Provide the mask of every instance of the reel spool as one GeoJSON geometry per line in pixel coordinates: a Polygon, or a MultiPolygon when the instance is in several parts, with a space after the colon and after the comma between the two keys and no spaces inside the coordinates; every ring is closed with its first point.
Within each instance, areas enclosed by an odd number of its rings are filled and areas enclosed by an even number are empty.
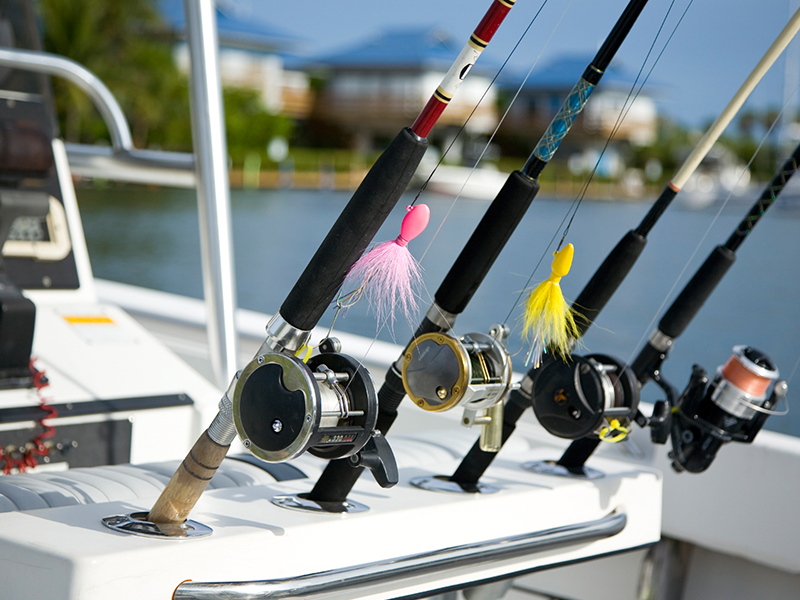
{"type": "Polygon", "coordinates": [[[659,401],[654,408],[654,415],[664,415],[663,418],[651,419],[651,437],[655,443],[665,443],[668,430],[672,443],[672,466],[677,471],[702,472],[708,468],[722,445],[731,441],[751,443],[769,415],[786,413],[789,409],[779,412],[774,409],[781,398],[785,398],[788,388],[786,381],[778,381],[779,372],[768,356],[753,348],[741,345],[734,347],[732,357],[722,366],[718,367],[716,375],[709,385],[705,370],[695,365],[688,385],[672,410],[665,407],[666,401],[659,401]],[[774,381],[772,393],[767,390],[774,381]]]}
{"type": "Polygon", "coordinates": [[[422,335],[412,341],[403,357],[402,376],[405,391],[415,404],[426,411],[441,412],[460,406],[465,409],[462,425],[469,427],[475,424],[481,425],[481,449],[488,452],[497,452],[502,444],[502,400],[512,386],[511,381],[512,367],[509,355],[503,343],[510,332],[507,327],[495,324],[488,334],[480,333],[471,333],[458,338],[449,333],[430,333],[422,335]]]}
{"type": "Polygon", "coordinates": [[[317,457],[330,460],[349,457],[354,466],[364,466],[371,469],[381,487],[390,487],[397,483],[397,469],[392,452],[385,440],[375,429],[378,412],[378,402],[373,381],[365,368],[353,358],[339,353],[340,343],[331,337],[320,345],[320,354],[309,359],[306,363],[294,356],[276,352],[267,352],[259,355],[246,366],[240,374],[233,391],[232,406],[235,427],[246,448],[256,456],[268,462],[284,462],[307,452],[317,457]]]}
{"type": "Polygon", "coordinates": [[[534,413],[542,426],[550,433],[558,437],[569,439],[596,437],[601,441],[618,442],[627,436],[639,402],[639,386],[632,369],[617,360],[604,354],[592,354],[584,357],[573,355],[569,361],[562,361],[551,358],[540,370],[536,377],[531,395],[534,413]]]}

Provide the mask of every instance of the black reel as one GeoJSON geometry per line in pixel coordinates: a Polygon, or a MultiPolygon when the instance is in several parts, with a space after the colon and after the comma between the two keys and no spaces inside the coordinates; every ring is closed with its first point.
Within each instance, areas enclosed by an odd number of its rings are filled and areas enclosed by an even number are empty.
{"type": "Polygon", "coordinates": [[[639,401],[639,385],[630,367],[609,356],[601,354],[593,354],[585,356],[572,355],[566,362],[551,356],[537,372],[532,392],[532,406],[538,421],[548,432],[558,437],[575,440],[595,436],[602,441],[613,442],[622,441],[630,431],[630,424],[636,413],[639,401]]]}
{"type": "Polygon", "coordinates": [[[766,355],[752,347],[736,346],[731,357],[725,365],[718,367],[716,376],[710,383],[705,370],[696,364],[686,388],[674,404],[670,399],[657,402],[650,422],[652,442],[662,444],[671,438],[673,467],[676,471],[703,472],[710,466],[721,446],[732,441],[750,443],[763,426],[768,416],[779,413],[774,410],[781,398],[785,397],[788,387],[785,381],[778,381],[778,370],[766,355]],[[768,394],[768,387],[774,382],[772,392],[768,394]]]}
{"type": "Polygon", "coordinates": [[[251,453],[268,462],[284,462],[307,452],[317,457],[329,460],[349,457],[353,464],[370,468],[381,487],[390,487],[397,483],[397,467],[389,445],[375,428],[378,414],[378,401],[373,381],[364,366],[352,357],[340,353],[338,340],[328,339],[320,347],[321,353],[305,362],[293,355],[269,352],[259,355],[246,366],[238,377],[232,399],[234,423],[238,434],[251,453]]]}

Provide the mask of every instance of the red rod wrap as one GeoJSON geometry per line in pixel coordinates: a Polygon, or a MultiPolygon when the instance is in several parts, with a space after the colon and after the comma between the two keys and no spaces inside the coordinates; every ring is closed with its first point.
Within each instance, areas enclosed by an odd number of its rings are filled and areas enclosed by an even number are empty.
{"type": "MultiPolygon", "coordinates": [[[[513,5],[515,0],[495,0],[486,13],[471,36],[485,44],[489,43],[513,5]]],[[[448,104],[443,102],[433,94],[412,125],[411,130],[422,139],[426,138],[448,104]]]]}
{"type": "Polygon", "coordinates": [[[448,104],[440,100],[436,96],[432,96],[411,127],[412,131],[421,138],[426,138],[437,121],[446,108],[448,104]]]}
{"type": "Polygon", "coordinates": [[[491,40],[494,35],[513,5],[513,2],[502,2],[499,0],[495,0],[473,33],[474,36],[487,43],[491,40]]]}

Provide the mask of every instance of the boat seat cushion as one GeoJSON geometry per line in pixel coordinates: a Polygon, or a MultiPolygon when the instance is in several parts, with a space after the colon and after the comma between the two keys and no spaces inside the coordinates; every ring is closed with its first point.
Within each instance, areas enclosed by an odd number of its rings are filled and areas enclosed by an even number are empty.
{"type": "MultiPolygon", "coordinates": [[[[133,465],[127,464],[0,476],[0,512],[23,511],[46,508],[115,501],[128,501],[144,498],[150,499],[161,492],[179,465],[180,461],[133,465]]],[[[303,472],[291,465],[256,464],[241,457],[227,457],[209,483],[208,489],[215,489],[252,486],[272,483],[277,480],[304,478],[303,472]]]]}

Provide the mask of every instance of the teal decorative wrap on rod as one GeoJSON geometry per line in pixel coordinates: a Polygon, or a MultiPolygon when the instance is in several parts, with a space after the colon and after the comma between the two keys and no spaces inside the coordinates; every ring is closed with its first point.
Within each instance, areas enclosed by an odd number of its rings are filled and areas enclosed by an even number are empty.
{"type": "Polygon", "coordinates": [[[594,85],[582,78],[577,83],[547,129],[534,152],[536,157],[545,162],[549,162],[559,147],[561,142],[569,131],[576,117],[580,114],[594,89],[594,85]]]}

